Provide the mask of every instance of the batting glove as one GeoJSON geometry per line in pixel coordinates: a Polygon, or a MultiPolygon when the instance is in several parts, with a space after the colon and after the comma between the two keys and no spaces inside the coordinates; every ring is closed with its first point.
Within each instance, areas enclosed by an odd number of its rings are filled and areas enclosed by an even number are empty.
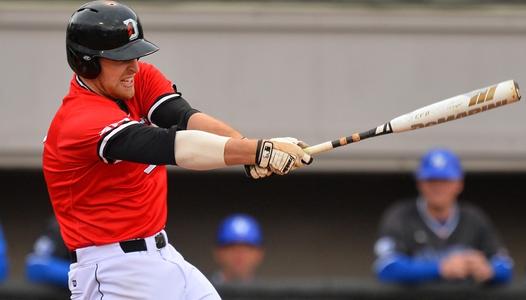
{"type": "Polygon", "coordinates": [[[292,137],[279,137],[275,138],[271,138],[270,141],[274,141],[287,143],[291,143],[297,145],[301,148],[303,149],[309,147],[309,145],[303,141],[297,139],[292,137]]]}
{"type": "Polygon", "coordinates": [[[247,176],[253,179],[259,179],[267,177],[272,175],[272,173],[269,169],[260,167],[256,165],[245,165],[244,168],[245,172],[247,176]]]}
{"type": "Polygon", "coordinates": [[[311,156],[303,151],[301,147],[292,141],[281,138],[275,138],[277,139],[265,140],[259,140],[256,155],[256,166],[267,169],[279,175],[283,175],[288,173],[292,170],[310,164],[313,160],[311,156]]]}

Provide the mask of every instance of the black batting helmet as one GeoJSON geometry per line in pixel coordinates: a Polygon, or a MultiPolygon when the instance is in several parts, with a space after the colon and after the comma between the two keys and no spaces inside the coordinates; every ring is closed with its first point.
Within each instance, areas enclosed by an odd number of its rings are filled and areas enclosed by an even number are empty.
{"type": "Polygon", "coordinates": [[[132,9],[125,5],[114,1],[92,1],[81,6],[71,17],[68,24],[66,35],[66,44],[68,64],[76,74],[86,78],[96,78],[100,72],[99,56],[113,60],[128,60],[142,57],[156,52],[159,48],[153,44],[144,39],[142,27],[137,15],[132,9]]]}

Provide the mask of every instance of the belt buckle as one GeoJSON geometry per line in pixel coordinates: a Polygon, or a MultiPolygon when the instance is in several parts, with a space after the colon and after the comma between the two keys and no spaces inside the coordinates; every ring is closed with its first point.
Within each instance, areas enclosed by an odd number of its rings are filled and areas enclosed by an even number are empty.
{"type": "Polygon", "coordinates": [[[156,247],[159,249],[164,248],[166,245],[166,241],[164,235],[161,233],[160,233],[155,236],[156,247]]]}

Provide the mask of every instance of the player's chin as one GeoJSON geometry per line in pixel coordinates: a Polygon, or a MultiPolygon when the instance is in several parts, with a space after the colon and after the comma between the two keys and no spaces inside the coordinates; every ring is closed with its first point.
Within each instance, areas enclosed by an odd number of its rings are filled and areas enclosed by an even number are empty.
{"type": "Polygon", "coordinates": [[[118,99],[126,100],[130,99],[134,96],[135,92],[134,87],[128,88],[126,88],[122,87],[118,89],[116,95],[118,99]]]}

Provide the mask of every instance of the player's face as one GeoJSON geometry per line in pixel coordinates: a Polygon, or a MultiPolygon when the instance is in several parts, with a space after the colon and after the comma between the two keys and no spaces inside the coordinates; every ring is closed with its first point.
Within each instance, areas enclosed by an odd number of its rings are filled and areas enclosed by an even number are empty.
{"type": "Polygon", "coordinates": [[[263,260],[264,252],[261,248],[248,245],[237,244],[239,245],[233,245],[215,248],[215,258],[227,280],[234,281],[246,281],[253,278],[256,270],[263,260]]]}
{"type": "Polygon", "coordinates": [[[454,204],[463,188],[463,182],[459,180],[454,181],[448,180],[429,180],[425,181],[418,181],[418,187],[423,197],[427,202],[428,206],[437,209],[444,209],[449,208],[454,204]]]}
{"type": "Polygon", "coordinates": [[[101,72],[98,77],[92,80],[96,87],[95,91],[107,97],[124,100],[132,98],[135,92],[134,87],[134,76],[139,70],[138,60],[136,59],[124,61],[118,61],[100,58],[101,72]]]}

